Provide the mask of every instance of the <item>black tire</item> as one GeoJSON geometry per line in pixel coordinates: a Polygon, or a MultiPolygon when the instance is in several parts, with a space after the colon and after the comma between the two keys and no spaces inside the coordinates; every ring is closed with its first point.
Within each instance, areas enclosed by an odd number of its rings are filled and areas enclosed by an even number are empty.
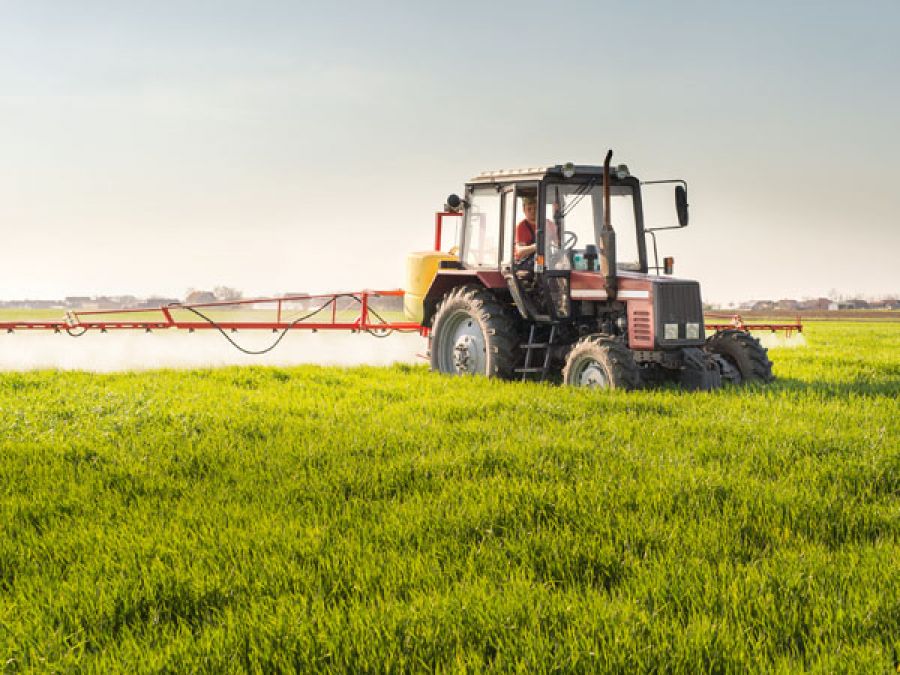
{"type": "Polygon", "coordinates": [[[564,384],[572,386],[593,387],[604,389],[615,389],[630,390],[639,388],[640,384],[639,370],[631,352],[621,341],[605,336],[587,336],[578,341],[569,352],[562,373],[564,384]]]}
{"type": "Polygon", "coordinates": [[[439,305],[434,316],[429,342],[432,371],[456,375],[480,375],[505,379],[513,379],[519,341],[518,323],[510,307],[499,302],[491,292],[479,286],[460,286],[447,293],[439,305]]]}
{"type": "Polygon", "coordinates": [[[748,332],[736,329],[727,329],[716,333],[707,339],[705,349],[712,354],[720,356],[737,371],[737,377],[733,371],[722,371],[723,379],[736,384],[761,383],[770,383],[775,379],[772,369],[772,363],[768,358],[766,349],[762,347],[759,341],[748,332]]]}
{"type": "Polygon", "coordinates": [[[711,391],[722,387],[722,374],[718,360],[714,355],[698,348],[685,348],[682,352],[683,362],[680,372],[680,382],[682,387],[689,391],[711,391]]]}
{"type": "Polygon", "coordinates": [[[720,354],[709,352],[710,357],[714,359],[720,373],[721,380],[723,385],[740,385],[742,381],[742,377],[736,365],[724,357],[720,354]]]}

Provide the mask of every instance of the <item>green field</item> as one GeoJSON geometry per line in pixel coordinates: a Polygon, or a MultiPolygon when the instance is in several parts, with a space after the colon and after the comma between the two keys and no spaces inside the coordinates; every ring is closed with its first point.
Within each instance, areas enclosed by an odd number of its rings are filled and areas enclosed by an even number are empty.
{"type": "Polygon", "coordinates": [[[5,671],[360,671],[481,670],[617,672],[896,672],[900,646],[900,323],[810,324],[805,348],[771,350],[778,382],[764,389],[731,389],[704,394],[668,390],[608,393],[437,376],[422,368],[239,368],[111,374],[48,372],[0,374],[0,661],[5,671]]]}

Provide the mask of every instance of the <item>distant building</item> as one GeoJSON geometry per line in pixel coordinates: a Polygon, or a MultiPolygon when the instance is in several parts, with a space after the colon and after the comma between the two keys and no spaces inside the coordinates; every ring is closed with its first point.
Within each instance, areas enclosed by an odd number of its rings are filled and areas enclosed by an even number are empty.
{"type": "Polygon", "coordinates": [[[122,307],[120,303],[114,299],[110,297],[106,296],[99,296],[95,299],[94,303],[98,309],[104,310],[109,309],[119,309],[122,307]]]}
{"type": "Polygon", "coordinates": [[[831,301],[827,298],[818,298],[812,299],[808,298],[803,300],[798,303],[798,309],[805,311],[825,311],[829,309],[829,305],[831,301]]]}
{"type": "Polygon", "coordinates": [[[156,296],[152,296],[140,302],[135,305],[139,308],[153,309],[167,306],[172,304],[176,304],[180,303],[180,300],[175,298],[169,298],[156,296]]]}
{"type": "Polygon", "coordinates": [[[243,294],[240,290],[225,286],[218,286],[212,291],[218,301],[228,302],[240,300],[243,296],[243,294]]]}
{"type": "Polygon", "coordinates": [[[119,296],[114,296],[112,299],[119,307],[124,308],[134,307],[139,303],[138,298],[132,295],[121,295],[119,296]]]}
{"type": "Polygon", "coordinates": [[[900,308],[900,304],[897,299],[889,298],[871,302],[869,308],[883,311],[888,310],[895,310],[900,308]]]}
{"type": "Polygon", "coordinates": [[[775,307],[775,303],[770,300],[762,300],[754,303],[751,309],[754,311],[772,311],[775,307]]]}
{"type": "Polygon", "coordinates": [[[217,299],[214,293],[207,291],[199,291],[195,290],[190,292],[185,299],[186,304],[204,304],[217,302],[217,299]]]}
{"type": "Polygon", "coordinates": [[[851,310],[868,309],[870,304],[866,301],[861,299],[850,299],[852,300],[843,301],[839,303],[838,309],[843,310],[851,310]]]}
{"type": "Polygon", "coordinates": [[[799,302],[795,300],[791,299],[779,299],[774,305],[774,309],[784,311],[797,311],[799,308],[799,302]]]}

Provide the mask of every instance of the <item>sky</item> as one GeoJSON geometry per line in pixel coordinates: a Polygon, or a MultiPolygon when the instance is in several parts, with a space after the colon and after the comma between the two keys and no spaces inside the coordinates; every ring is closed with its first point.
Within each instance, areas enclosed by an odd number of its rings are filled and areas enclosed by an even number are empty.
{"type": "Polygon", "coordinates": [[[187,289],[231,285],[248,295],[402,287],[407,253],[431,246],[434,212],[471,177],[484,170],[565,163],[600,164],[608,148],[641,179],[683,178],[689,183],[690,226],[659,235],[660,255],[674,255],[677,276],[701,280],[705,300],[723,301],[844,294],[900,294],[900,40],[900,4],[896,0],[847,2],[466,2],[129,2],[0,1],[0,299],[116,294],[184,296],[187,289]]]}

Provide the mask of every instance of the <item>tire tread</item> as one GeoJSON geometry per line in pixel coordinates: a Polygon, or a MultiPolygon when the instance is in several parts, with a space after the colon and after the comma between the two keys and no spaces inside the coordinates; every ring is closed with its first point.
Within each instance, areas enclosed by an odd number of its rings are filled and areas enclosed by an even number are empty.
{"type": "Polygon", "coordinates": [[[772,369],[773,363],[768,359],[767,351],[756,338],[746,331],[735,329],[726,329],[716,333],[707,339],[705,349],[709,352],[719,355],[729,360],[739,370],[743,383],[771,383],[775,378],[772,369]]]}

